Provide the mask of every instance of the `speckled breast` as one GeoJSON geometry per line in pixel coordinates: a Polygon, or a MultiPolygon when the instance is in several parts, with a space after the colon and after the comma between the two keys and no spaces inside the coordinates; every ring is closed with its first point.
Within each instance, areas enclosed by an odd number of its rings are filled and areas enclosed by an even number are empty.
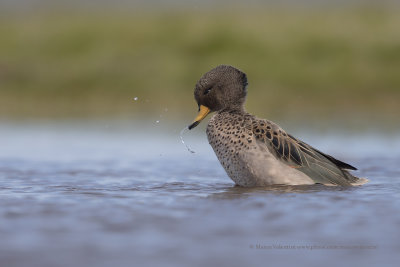
{"type": "Polygon", "coordinates": [[[209,143],[212,147],[217,157],[229,176],[236,184],[245,185],[251,185],[254,181],[251,174],[247,168],[246,164],[240,160],[239,154],[245,152],[247,153],[252,150],[254,139],[251,129],[251,115],[243,114],[239,114],[231,112],[221,112],[214,115],[209,122],[206,131],[209,143]]]}

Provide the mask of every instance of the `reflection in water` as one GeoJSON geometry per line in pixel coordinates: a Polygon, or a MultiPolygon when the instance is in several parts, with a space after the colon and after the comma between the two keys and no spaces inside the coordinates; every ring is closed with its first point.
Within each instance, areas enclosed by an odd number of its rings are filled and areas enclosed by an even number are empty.
{"type": "Polygon", "coordinates": [[[275,194],[298,193],[305,193],[328,192],[351,191],[358,189],[355,187],[329,186],[316,184],[314,185],[274,185],[262,187],[248,188],[237,186],[235,186],[228,188],[223,192],[219,192],[211,195],[210,197],[215,198],[241,198],[249,196],[268,194],[275,194]]]}

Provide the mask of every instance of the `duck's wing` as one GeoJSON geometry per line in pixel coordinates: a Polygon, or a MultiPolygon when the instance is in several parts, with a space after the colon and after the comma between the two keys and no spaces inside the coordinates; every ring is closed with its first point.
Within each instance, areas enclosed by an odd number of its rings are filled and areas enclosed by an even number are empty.
{"type": "Polygon", "coordinates": [[[284,130],[274,123],[266,120],[255,119],[252,123],[252,131],[257,141],[266,147],[277,159],[293,168],[295,168],[309,176],[315,183],[340,185],[347,186],[361,181],[360,179],[350,174],[347,170],[357,170],[356,168],[350,165],[320,151],[286,133],[284,130]]]}

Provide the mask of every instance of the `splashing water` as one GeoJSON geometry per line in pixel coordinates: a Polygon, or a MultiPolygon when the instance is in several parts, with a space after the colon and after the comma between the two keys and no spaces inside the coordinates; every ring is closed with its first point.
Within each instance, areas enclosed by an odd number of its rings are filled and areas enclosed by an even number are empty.
{"type": "Polygon", "coordinates": [[[138,100],[138,97],[134,97],[133,100],[136,101],[138,100]]]}
{"type": "Polygon", "coordinates": [[[185,127],[180,133],[180,138],[183,145],[185,145],[185,146],[190,153],[195,153],[195,151],[190,148],[185,142],[183,138],[183,134],[190,129],[187,128],[189,127],[185,127]]]}

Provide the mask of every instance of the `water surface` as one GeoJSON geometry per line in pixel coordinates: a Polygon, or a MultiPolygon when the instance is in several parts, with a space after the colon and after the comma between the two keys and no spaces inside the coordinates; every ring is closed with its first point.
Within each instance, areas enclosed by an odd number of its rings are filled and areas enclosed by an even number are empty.
{"type": "Polygon", "coordinates": [[[235,266],[275,264],[279,263],[311,265],[319,263],[335,266],[338,260],[370,266],[379,264],[394,265],[399,260],[400,242],[400,195],[400,137],[375,134],[351,135],[336,133],[326,136],[301,132],[297,135],[313,145],[358,167],[357,175],[369,178],[371,182],[361,187],[291,186],[277,186],[249,189],[235,187],[222,168],[211,150],[201,129],[185,134],[185,140],[196,153],[189,153],[181,143],[178,130],[162,130],[162,125],[155,125],[145,129],[104,123],[36,123],[0,123],[0,266],[213,266],[218,265],[235,266]]]}

